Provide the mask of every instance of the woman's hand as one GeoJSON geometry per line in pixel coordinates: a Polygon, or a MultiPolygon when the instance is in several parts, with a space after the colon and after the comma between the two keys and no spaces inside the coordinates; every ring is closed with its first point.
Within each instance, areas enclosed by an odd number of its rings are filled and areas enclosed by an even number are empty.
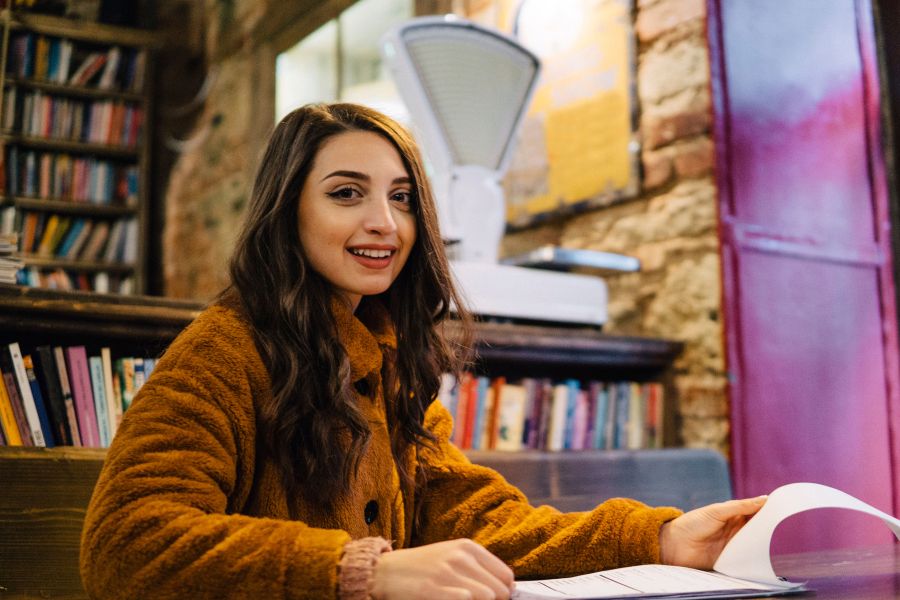
{"type": "Polygon", "coordinates": [[[660,562],[663,564],[676,565],[710,570],[726,544],[737,532],[765,503],[766,495],[755,498],[736,500],[713,504],[690,511],[663,525],[660,531],[660,562]]]}
{"type": "Polygon", "coordinates": [[[424,546],[385,553],[380,556],[374,572],[371,596],[378,600],[394,598],[403,599],[444,599],[505,600],[511,597],[514,579],[512,570],[498,558],[470,539],[457,539],[424,546]]]}

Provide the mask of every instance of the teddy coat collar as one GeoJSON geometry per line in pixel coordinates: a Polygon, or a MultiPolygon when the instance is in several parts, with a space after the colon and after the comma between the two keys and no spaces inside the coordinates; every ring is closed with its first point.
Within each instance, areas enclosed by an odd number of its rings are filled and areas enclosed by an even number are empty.
{"type": "Polygon", "coordinates": [[[343,299],[335,297],[330,304],[339,340],[347,355],[351,371],[351,380],[354,382],[380,372],[383,362],[383,353],[386,348],[394,352],[397,348],[396,337],[388,309],[377,299],[364,297],[354,312],[343,299]]]}

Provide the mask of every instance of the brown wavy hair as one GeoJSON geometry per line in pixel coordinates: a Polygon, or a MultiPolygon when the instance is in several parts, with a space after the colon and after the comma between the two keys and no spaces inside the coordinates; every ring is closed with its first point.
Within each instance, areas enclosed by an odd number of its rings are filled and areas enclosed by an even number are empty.
{"type": "Polygon", "coordinates": [[[437,394],[441,372],[458,372],[468,358],[472,323],[454,287],[439,231],[435,204],[417,147],[406,129],[384,115],[359,105],[345,103],[306,105],[287,115],[274,129],[258,170],[243,228],[229,266],[231,283],[218,299],[238,305],[249,321],[257,347],[270,374],[273,400],[259,415],[260,432],[266,449],[280,466],[288,489],[322,505],[346,490],[370,438],[369,426],[355,402],[348,359],[341,345],[332,343],[338,332],[330,309],[333,292],[329,283],[312,268],[304,252],[298,229],[298,208],[301,191],[320,148],[330,137],[349,131],[367,131],[380,135],[396,148],[412,181],[417,238],[404,268],[389,289],[379,296],[390,312],[398,342],[396,357],[388,357],[383,371],[385,383],[386,405],[392,436],[392,448],[400,474],[406,484],[413,484],[416,474],[405,472],[402,456],[410,443],[417,448],[435,441],[434,435],[424,428],[424,413],[437,394]],[[462,327],[452,343],[443,337],[441,324],[450,316],[451,302],[456,308],[462,327]]]}

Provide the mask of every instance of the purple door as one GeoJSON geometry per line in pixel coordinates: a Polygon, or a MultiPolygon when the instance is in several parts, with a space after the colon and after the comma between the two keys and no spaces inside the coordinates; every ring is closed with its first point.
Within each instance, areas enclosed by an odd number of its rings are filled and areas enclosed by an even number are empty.
{"type": "MultiPolygon", "coordinates": [[[[887,192],[880,134],[880,105],[870,0],[708,0],[722,255],[727,361],[731,379],[732,463],[736,496],[764,494],[790,481],[814,481],[841,489],[887,512],[898,515],[898,365],[896,313],[891,265],[887,192]]],[[[777,531],[773,552],[884,544],[894,537],[878,519],[846,511],[812,511],[787,520],[777,531]]]]}

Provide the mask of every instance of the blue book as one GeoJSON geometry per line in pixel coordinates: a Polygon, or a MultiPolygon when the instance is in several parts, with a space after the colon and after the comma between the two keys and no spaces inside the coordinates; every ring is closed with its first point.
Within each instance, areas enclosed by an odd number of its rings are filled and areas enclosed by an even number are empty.
{"type": "Polygon", "coordinates": [[[596,406],[594,420],[593,438],[591,447],[595,449],[604,449],[606,446],[606,426],[609,398],[608,384],[602,383],[598,386],[596,400],[596,406]]]}
{"type": "Polygon", "coordinates": [[[616,399],[617,405],[616,411],[615,440],[615,448],[620,449],[627,448],[628,433],[629,411],[631,391],[631,385],[627,382],[618,382],[617,387],[616,399]]]}
{"type": "Polygon", "coordinates": [[[55,447],[55,439],[53,433],[53,429],[40,387],[34,371],[32,359],[30,355],[24,355],[22,359],[25,369],[27,379],[38,415],[40,426],[44,439],[45,447],[55,447]]]}
{"type": "Polygon", "coordinates": [[[486,421],[486,415],[485,402],[490,381],[487,377],[481,376],[477,380],[477,392],[476,411],[471,444],[471,449],[476,450],[481,449],[481,443],[486,421]]]}
{"type": "Polygon", "coordinates": [[[65,257],[68,253],[84,227],[86,222],[85,218],[78,218],[73,222],[65,236],[56,253],[56,256],[65,257]]]}
{"type": "Polygon", "coordinates": [[[568,390],[564,439],[564,449],[572,449],[572,445],[575,426],[575,412],[580,386],[578,380],[569,379],[564,382],[568,390]]]}

